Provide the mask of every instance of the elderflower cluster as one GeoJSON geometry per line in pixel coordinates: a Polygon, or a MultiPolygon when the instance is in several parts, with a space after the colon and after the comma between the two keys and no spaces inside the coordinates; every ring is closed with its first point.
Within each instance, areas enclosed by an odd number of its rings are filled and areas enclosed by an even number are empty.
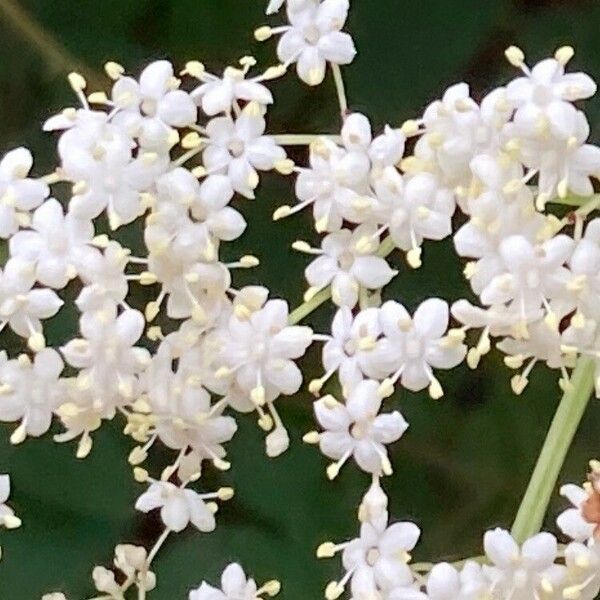
{"type": "Polygon", "coordinates": [[[318,558],[329,558],[341,552],[344,571],[342,578],[328,584],[325,591],[326,600],[336,600],[347,590],[353,600],[478,600],[482,598],[496,598],[504,600],[593,600],[600,591],[600,463],[592,460],[590,478],[583,488],[569,483],[560,491],[575,505],[557,517],[558,526],[571,542],[561,548],[554,535],[544,532],[534,535],[520,545],[506,529],[498,528],[487,531],[483,538],[484,555],[478,559],[471,559],[457,563],[411,564],[411,554],[420,537],[420,529],[412,522],[389,522],[388,500],[376,476],[361,502],[358,514],[361,523],[359,536],[343,543],[324,542],[317,550],[318,558]]]}
{"type": "MultiPolygon", "coordinates": [[[[57,139],[58,167],[47,176],[32,175],[33,159],[27,148],[11,149],[0,161],[0,235],[9,252],[0,272],[0,325],[24,340],[21,353],[0,352],[0,420],[13,423],[12,444],[46,434],[55,419],[63,428],[54,441],[77,440],[77,458],[86,458],[93,446],[92,434],[107,420],[124,419],[124,432],[136,442],[128,457],[137,482],[146,486],[134,505],[140,513],[157,512],[165,529],[152,548],[118,544],[111,569],[97,564],[91,577],[102,598],[122,600],[131,588],[142,599],[158,585],[151,563],[169,535],[191,526],[205,534],[216,529],[217,502],[234,498],[230,486],[202,493],[193,488],[208,467],[228,471],[227,448],[242,413],[255,413],[269,458],[283,454],[291,440],[275,404],[304,386],[300,361],[314,341],[322,344],[323,375],[307,384],[319,428],[303,436],[331,461],[325,471],[331,480],[350,459],[373,480],[359,507],[359,537],[343,543],[324,542],[316,552],[320,558],[342,553],[344,575],[326,586],[325,599],[335,600],[348,591],[352,600],[592,600],[600,590],[600,463],[593,461],[587,484],[561,489],[573,506],[558,517],[558,528],[572,541],[562,548],[553,534],[541,532],[520,543],[506,529],[489,530],[483,537],[484,558],[423,566],[410,561],[422,532],[414,522],[391,522],[380,479],[394,472],[389,445],[399,440],[410,426],[401,413],[384,405],[397,386],[439,399],[445,394],[436,374],[465,362],[475,369],[495,338],[509,368],[524,369],[511,379],[514,392],[521,393],[536,362],[560,370],[562,389],[571,390],[570,372],[581,355],[594,363],[596,392],[600,397],[600,218],[587,219],[600,205],[592,181],[600,177],[600,148],[587,143],[589,124],[577,103],[594,95],[597,86],[587,74],[565,72],[574,50],[565,46],[530,69],[518,47],[509,47],[505,56],[523,74],[475,102],[466,83],[451,86],[418,117],[374,134],[367,115],[350,110],[340,66],[350,64],[356,52],[351,36],[344,31],[350,0],[270,0],[267,15],[285,9],[288,24],[258,27],[254,36],[262,42],[278,35],[277,64],[261,70],[249,55],[214,75],[199,61],[189,61],[179,73],[166,59],[153,62],[135,79],[114,61],[104,65],[111,84],[103,91],[90,89],[81,74],[68,75],[79,105],[63,109],[43,124],[57,139]],[[319,244],[298,240],[292,247],[310,256],[304,304],[294,310],[261,285],[235,286],[235,269],[257,267],[259,258],[249,255],[224,263],[222,248],[242,236],[247,226],[240,204],[256,197],[264,171],[293,177],[296,199],[273,212],[275,222],[310,207],[319,244]],[[293,64],[301,81],[315,87],[332,71],[342,120],[339,135],[267,133],[268,114],[277,102],[267,83],[284,75],[293,64]],[[413,270],[423,265],[423,243],[451,237],[476,301],[426,298],[414,310],[397,299],[383,300],[383,289],[399,273],[394,252],[398,249],[413,270]],[[66,309],[78,313],[78,333],[71,339],[48,345],[45,323],[66,309]],[[315,333],[301,320],[329,298],[336,307],[329,333],[315,333]],[[154,478],[143,465],[157,442],[172,451],[173,460],[154,478]],[[546,210],[556,200],[581,206],[561,219],[546,210]],[[287,156],[286,145],[307,145],[305,165],[297,165],[287,156]]],[[[203,581],[188,600],[257,600],[280,592],[278,580],[259,586],[234,562],[224,570],[219,589],[203,581]]],[[[0,525],[17,528],[21,522],[4,503],[9,495],[8,475],[0,477],[0,525]]],[[[46,594],[45,600],[65,600],[63,593],[46,594]]]]}

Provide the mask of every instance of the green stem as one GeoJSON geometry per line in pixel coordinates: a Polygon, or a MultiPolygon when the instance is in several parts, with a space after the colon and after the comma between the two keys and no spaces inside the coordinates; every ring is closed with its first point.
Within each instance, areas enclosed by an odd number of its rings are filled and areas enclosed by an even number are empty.
{"type": "Polygon", "coordinates": [[[560,401],[526,491],[518,510],[512,529],[512,535],[518,542],[522,542],[540,531],[548,506],[566,456],[584,413],[594,387],[594,360],[588,357],[580,357],[571,377],[571,385],[560,401]]]}
{"type": "MultiPolygon", "coordinates": [[[[577,207],[581,207],[591,202],[600,198],[600,194],[594,194],[591,196],[580,196],[571,194],[563,198],[556,197],[549,202],[553,204],[558,204],[568,206],[577,207]]],[[[598,205],[593,205],[596,207],[598,205]]]]}
{"type": "Polygon", "coordinates": [[[343,117],[347,113],[348,109],[348,103],[346,94],[345,87],[342,75],[339,65],[331,63],[331,67],[334,79],[337,94],[340,108],[340,111],[343,117]]]}

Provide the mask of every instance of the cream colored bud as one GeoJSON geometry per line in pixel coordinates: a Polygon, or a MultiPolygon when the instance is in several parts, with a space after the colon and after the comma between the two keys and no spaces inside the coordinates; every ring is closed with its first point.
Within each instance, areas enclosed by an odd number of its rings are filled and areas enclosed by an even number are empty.
{"type": "Polygon", "coordinates": [[[259,259],[256,257],[252,255],[245,255],[240,258],[240,265],[244,268],[252,268],[257,267],[260,263],[259,259]]]}
{"type": "Polygon", "coordinates": [[[302,439],[305,443],[310,444],[318,444],[320,440],[320,434],[316,431],[310,431],[304,435],[302,439]]]}
{"type": "Polygon", "coordinates": [[[92,438],[88,435],[84,434],[80,440],[77,447],[76,454],[76,458],[81,459],[86,458],[89,454],[92,448],[93,444],[92,438]]]}
{"type": "Polygon", "coordinates": [[[419,246],[419,248],[413,248],[406,253],[407,262],[411,268],[416,269],[422,267],[421,253],[422,255],[422,250],[419,246]]]}
{"type": "Polygon", "coordinates": [[[222,501],[226,501],[231,500],[234,496],[234,489],[230,487],[222,487],[217,490],[218,499],[222,501]]]}
{"type": "Polygon", "coordinates": [[[344,591],[344,587],[339,583],[335,581],[331,581],[326,587],[325,592],[325,596],[326,600],[336,600],[342,595],[344,591]]]}
{"type": "Polygon", "coordinates": [[[156,275],[155,274],[148,271],[145,271],[140,274],[140,280],[139,280],[141,285],[152,285],[156,283],[158,279],[156,275]]]}
{"type": "Polygon", "coordinates": [[[522,50],[516,46],[512,45],[505,50],[505,55],[510,64],[516,67],[520,68],[524,64],[525,56],[522,50]]]}
{"type": "Polygon", "coordinates": [[[88,101],[92,104],[105,104],[109,101],[105,92],[94,92],[88,95],[88,101]]]}
{"type": "Polygon", "coordinates": [[[287,68],[283,64],[279,64],[281,65],[272,66],[266,69],[266,70],[263,74],[262,78],[265,80],[271,80],[282,77],[287,72],[287,68]]]}
{"type": "Polygon", "coordinates": [[[281,590],[281,583],[277,580],[269,580],[261,588],[268,596],[273,597],[279,594],[281,590]]]}
{"type": "Polygon", "coordinates": [[[323,542],[317,549],[316,554],[317,558],[332,558],[336,552],[336,548],[334,543],[330,542],[323,542]]]}
{"type": "Polygon", "coordinates": [[[44,336],[41,332],[37,332],[33,334],[28,338],[28,347],[34,352],[39,352],[44,349],[46,345],[46,341],[44,336]]]}
{"type": "Polygon", "coordinates": [[[68,81],[72,88],[76,92],[81,92],[87,87],[87,83],[84,77],[78,73],[74,72],[70,72],[68,76],[68,81]]]}
{"type": "Polygon", "coordinates": [[[14,515],[10,514],[3,517],[3,522],[4,526],[8,529],[14,529],[19,528],[22,524],[21,519],[14,515]]]}
{"type": "Polygon", "coordinates": [[[277,171],[278,172],[283,175],[289,175],[293,172],[295,167],[295,163],[291,159],[287,158],[276,162],[274,166],[277,171]]]}
{"type": "Polygon", "coordinates": [[[291,207],[288,205],[284,205],[279,207],[273,212],[273,216],[272,217],[274,221],[277,221],[286,217],[290,215],[291,213],[291,207]]]}
{"type": "Polygon", "coordinates": [[[202,144],[202,140],[200,136],[197,132],[193,131],[186,134],[181,140],[181,144],[182,148],[187,149],[191,149],[198,148],[202,144]]]}
{"type": "Polygon", "coordinates": [[[139,467],[135,467],[133,471],[135,481],[139,483],[144,483],[148,481],[149,475],[148,471],[146,469],[139,467]]]}
{"type": "Polygon", "coordinates": [[[268,26],[263,26],[258,28],[254,32],[254,36],[257,41],[262,42],[268,40],[273,34],[272,28],[268,26]]]}
{"type": "Polygon", "coordinates": [[[409,119],[404,122],[401,126],[401,131],[408,137],[418,134],[419,128],[417,121],[413,119],[409,119]]]}
{"type": "Polygon", "coordinates": [[[202,62],[196,61],[190,61],[186,63],[184,70],[180,73],[183,75],[188,74],[197,79],[201,79],[205,72],[205,68],[202,62]]]}
{"type": "Polygon", "coordinates": [[[554,57],[561,65],[565,66],[571,59],[575,53],[573,47],[569,46],[562,46],[555,51],[554,57]]]}
{"type": "Polygon", "coordinates": [[[144,313],[147,323],[153,321],[160,311],[160,307],[158,303],[154,301],[147,303],[144,313]]]}
{"type": "Polygon", "coordinates": [[[110,79],[117,80],[123,75],[124,71],[123,66],[116,62],[112,61],[107,61],[104,66],[104,70],[110,79]]]}
{"type": "Polygon", "coordinates": [[[322,388],[324,383],[322,379],[314,379],[308,384],[308,389],[310,393],[316,396],[318,396],[322,388]]]}
{"type": "Polygon", "coordinates": [[[327,467],[326,471],[328,479],[331,480],[335,479],[338,475],[340,470],[340,465],[337,463],[332,463],[327,467]]]}
{"type": "Polygon", "coordinates": [[[130,453],[128,459],[129,464],[134,465],[138,465],[145,461],[148,455],[146,451],[140,446],[136,446],[130,453]]]}

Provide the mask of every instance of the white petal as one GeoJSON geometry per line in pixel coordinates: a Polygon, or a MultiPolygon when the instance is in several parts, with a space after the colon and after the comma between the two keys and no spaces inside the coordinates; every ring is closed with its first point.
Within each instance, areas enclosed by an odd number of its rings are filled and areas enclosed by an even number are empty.
{"type": "Polygon", "coordinates": [[[321,37],[318,43],[318,47],[321,54],[326,60],[335,64],[345,65],[350,64],[356,55],[356,51],[353,40],[349,34],[342,32],[331,32],[321,37]]]}
{"type": "Polygon", "coordinates": [[[413,318],[415,329],[422,338],[427,339],[432,339],[441,338],[446,332],[449,320],[449,311],[448,304],[444,301],[438,298],[431,298],[424,301],[416,310],[413,318]]]}
{"type": "Polygon", "coordinates": [[[498,528],[486,532],[484,536],[484,549],[486,554],[494,564],[501,568],[510,568],[514,560],[520,556],[519,547],[508,531],[498,528]]]}
{"type": "Polygon", "coordinates": [[[326,66],[326,62],[316,47],[309,46],[303,49],[298,59],[297,66],[297,71],[300,78],[307,84],[312,86],[319,85],[324,80],[326,66]]]}
{"type": "Polygon", "coordinates": [[[388,264],[386,260],[380,257],[372,256],[358,256],[355,260],[351,271],[360,284],[370,289],[379,289],[388,284],[396,273],[388,264]]]}

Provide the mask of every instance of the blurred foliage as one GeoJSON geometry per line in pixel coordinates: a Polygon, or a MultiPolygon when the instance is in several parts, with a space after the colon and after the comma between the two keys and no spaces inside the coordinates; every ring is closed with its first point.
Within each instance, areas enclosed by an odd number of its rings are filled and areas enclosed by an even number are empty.
{"type": "MultiPolygon", "coordinates": [[[[438,403],[421,394],[397,393],[389,403],[403,411],[411,426],[406,436],[392,449],[395,474],[386,480],[394,519],[413,518],[425,531],[415,559],[455,559],[479,553],[484,528],[510,525],[560,394],[553,373],[538,368],[522,398],[510,395],[509,374],[497,353],[492,353],[475,374],[463,366],[442,377],[447,396],[438,403]]],[[[265,0],[87,0],[0,0],[0,150],[25,143],[35,151],[40,174],[54,167],[54,139],[39,132],[42,120],[73,101],[63,75],[76,65],[93,81],[102,81],[102,63],[117,59],[135,74],[151,59],[167,57],[179,64],[198,58],[216,72],[245,54],[254,54],[263,66],[274,62],[274,42],[259,45],[251,38],[254,27],[264,23],[265,0]],[[6,7],[22,8],[31,21],[9,19],[6,7]],[[29,36],[32,24],[44,34],[35,44],[29,36]]],[[[376,127],[415,116],[450,83],[460,80],[471,82],[476,98],[512,75],[501,54],[509,43],[521,44],[532,61],[553,52],[558,45],[570,42],[578,51],[574,64],[596,76],[600,74],[600,4],[591,0],[454,0],[354,0],[349,26],[360,52],[354,64],[345,70],[351,107],[369,114],[376,127]]],[[[240,418],[240,431],[229,447],[233,468],[226,474],[208,469],[198,486],[234,485],[237,495],[220,511],[216,533],[206,535],[191,531],[170,538],[155,563],[159,586],[151,596],[157,600],[182,598],[205,577],[213,582],[226,564],[237,559],[260,581],[276,576],[284,582],[283,600],[319,598],[324,584],[338,573],[338,561],[316,561],[313,550],[324,539],[342,540],[356,535],[356,507],[369,479],[350,467],[333,483],[326,482],[325,461],[314,448],[302,446],[301,435],[313,426],[309,394],[303,392],[278,404],[292,435],[292,450],[274,462],[264,457],[262,434],[250,416],[240,418]]],[[[28,441],[18,449],[8,445],[9,427],[0,428],[0,472],[10,472],[14,483],[13,505],[25,523],[21,530],[1,534],[5,557],[0,565],[0,598],[31,600],[50,590],[63,590],[74,600],[93,595],[89,575],[94,564],[109,564],[115,544],[122,542],[152,543],[160,530],[157,522],[134,513],[133,503],[142,488],[133,481],[125,458],[132,444],[122,436],[118,419],[96,435],[92,456],[82,463],[74,458],[72,445],[57,446],[48,439],[28,441]]],[[[252,251],[264,259],[261,268],[238,276],[237,283],[262,281],[294,306],[302,300],[304,258],[289,251],[290,243],[299,237],[315,240],[307,215],[273,226],[270,216],[275,206],[289,202],[293,185],[279,176],[267,175],[257,200],[238,202],[250,224],[245,237],[225,252],[233,256],[252,251]]],[[[278,104],[270,116],[271,132],[335,131],[339,128],[333,84],[310,90],[291,76],[273,86],[278,104]]],[[[425,248],[425,267],[412,273],[396,258],[401,273],[384,295],[413,307],[431,294],[454,300],[468,293],[450,243],[429,244],[425,248]]],[[[566,464],[562,480],[580,480],[588,458],[598,453],[599,409],[592,403],[566,464]]],[[[63,312],[51,325],[51,340],[59,344],[74,333],[73,314],[63,312]]],[[[319,331],[325,331],[334,310],[325,306],[307,320],[319,331]]],[[[303,360],[308,379],[319,371],[317,347],[303,360]]],[[[600,102],[587,103],[593,134],[598,139],[600,102]]],[[[169,460],[166,454],[155,458],[156,469],[169,460]]],[[[293,158],[303,162],[305,153],[297,151],[293,158]]]]}

